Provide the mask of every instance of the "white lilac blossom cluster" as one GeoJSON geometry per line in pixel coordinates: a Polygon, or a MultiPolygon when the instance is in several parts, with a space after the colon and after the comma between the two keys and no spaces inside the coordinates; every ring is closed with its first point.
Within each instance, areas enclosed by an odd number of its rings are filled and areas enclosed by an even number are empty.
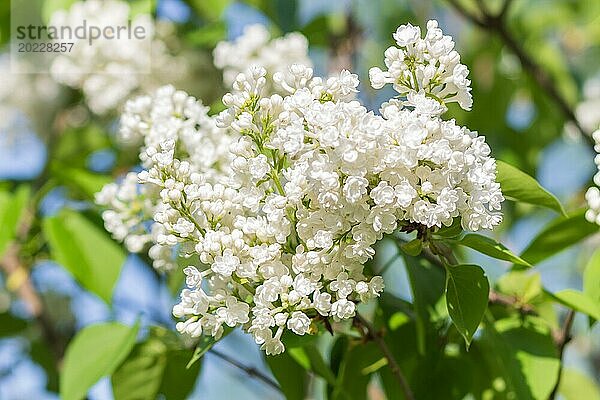
{"type": "Polygon", "coordinates": [[[589,207],[585,215],[587,220],[592,223],[600,224],[600,189],[597,187],[600,186],[600,128],[592,134],[592,136],[595,142],[594,148],[597,153],[594,160],[598,170],[594,177],[594,182],[596,186],[593,186],[588,189],[585,196],[589,207]]]}
{"type": "Polygon", "coordinates": [[[231,88],[238,74],[245,71],[251,66],[261,66],[267,70],[267,85],[266,90],[273,91],[278,89],[272,85],[272,78],[275,73],[280,72],[286,73],[290,65],[297,64],[311,66],[311,62],[308,56],[308,40],[302,34],[295,32],[289,33],[282,37],[272,39],[270,34],[264,25],[254,24],[245,27],[242,35],[230,42],[224,41],[217,44],[213,53],[215,66],[223,71],[223,80],[227,88],[231,88]]]}
{"type": "MultiPolygon", "coordinates": [[[[178,91],[174,99],[175,89],[171,86],[166,86],[156,91],[153,96],[140,96],[129,101],[125,104],[117,137],[119,144],[127,148],[140,147],[140,161],[147,161],[146,148],[157,148],[161,142],[179,139],[175,136],[181,135],[178,149],[190,155],[188,161],[196,171],[201,171],[205,176],[212,175],[211,182],[217,182],[221,172],[229,168],[231,153],[227,150],[232,134],[217,128],[212,118],[207,118],[205,112],[196,110],[195,115],[203,115],[200,134],[191,129],[179,130],[180,125],[194,125],[194,118],[172,118],[177,114],[182,117],[182,112],[173,113],[174,104],[189,96],[178,91]]],[[[149,255],[153,260],[153,265],[160,270],[171,270],[175,265],[173,247],[156,244],[156,238],[161,232],[160,224],[151,224],[156,207],[160,199],[154,185],[138,185],[135,174],[130,174],[119,182],[108,185],[97,197],[97,203],[107,209],[103,215],[106,229],[118,240],[124,242],[129,251],[136,252],[147,250],[150,243],[154,243],[149,249],[149,255]]],[[[272,80],[274,72],[287,70],[288,66],[295,62],[310,66],[308,55],[308,43],[305,37],[298,33],[291,33],[282,38],[270,39],[270,35],[263,25],[249,25],[235,42],[220,42],[214,52],[214,65],[223,69],[224,80],[229,89],[235,81],[235,77],[249,65],[266,65],[270,70],[269,90],[275,90],[272,80]]],[[[115,7],[111,12],[127,15],[128,6],[116,1],[107,3],[102,7],[115,7]]],[[[87,13],[89,9],[75,5],[74,12],[76,16],[87,13]]],[[[97,77],[74,75],[70,79],[102,79],[97,77]]],[[[116,77],[119,85],[123,84],[122,79],[116,77]]],[[[177,154],[178,159],[183,160],[182,154],[177,154]]],[[[90,9],[99,5],[89,4],[90,9]]],[[[95,96],[90,93],[91,103],[95,96]]],[[[63,79],[70,78],[61,73],[63,79]]],[[[66,17],[61,13],[59,20],[66,17]]],[[[115,92],[105,94],[111,97],[115,92]]],[[[112,106],[107,103],[106,110],[112,106]]]]}
{"type": "MultiPolygon", "coordinates": [[[[441,118],[446,102],[470,98],[467,75],[458,83],[445,71],[457,68],[459,57],[432,21],[426,41],[406,37],[417,28],[408,25],[399,28],[395,39],[413,55],[402,59],[410,76],[416,79],[411,85],[394,84],[404,99],[393,99],[383,105],[380,116],[369,111],[355,99],[359,77],[345,70],[327,80],[313,76],[312,68],[298,63],[271,73],[261,66],[253,66],[236,76],[231,91],[222,98],[226,108],[216,119],[221,135],[230,141],[229,148],[210,166],[199,168],[187,150],[185,135],[178,134],[151,144],[146,139],[142,159],[145,170],[137,175],[143,187],[147,185],[159,194],[153,213],[158,234],[152,238],[161,248],[174,249],[184,257],[198,256],[200,263],[184,268],[187,288],[182,291],[180,303],[173,308],[178,330],[192,336],[209,335],[219,339],[226,327],[242,326],[268,354],[280,354],[285,348],[282,337],[286,330],[298,335],[314,333],[316,320],[342,321],[355,317],[357,304],[379,296],[384,287],[382,277],[365,275],[364,265],[375,254],[374,243],[399,228],[435,230],[460,218],[465,230],[491,229],[501,222],[500,203],[504,200],[496,179],[496,166],[483,136],[441,118]],[[434,73],[425,72],[427,62],[437,68],[434,73]],[[421,49],[431,44],[433,50],[421,49]]],[[[179,126],[181,113],[159,130],[142,115],[154,115],[143,102],[122,121],[122,134],[133,141],[148,137],[148,130],[164,131],[179,126]]],[[[382,87],[375,70],[373,87],[382,87]]],[[[394,63],[392,70],[403,69],[394,63]]]]}
{"type": "MultiPolygon", "coordinates": [[[[196,99],[169,85],[158,89],[152,96],[140,96],[127,102],[120,123],[118,137],[121,142],[140,147],[140,160],[143,167],[150,167],[153,162],[150,156],[159,151],[162,143],[177,143],[177,150],[174,150],[174,156],[188,164],[191,171],[202,174],[208,181],[217,182],[228,171],[230,162],[229,144],[232,138],[216,126],[214,119],[207,115],[208,108],[204,106],[196,99]]],[[[106,185],[96,197],[96,203],[107,209],[102,214],[106,229],[113,234],[114,238],[125,243],[128,250],[132,252],[148,251],[149,256],[153,259],[155,268],[162,270],[171,270],[175,266],[173,254],[175,250],[172,246],[158,243],[158,239],[164,232],[162,225],[154,223],[153,218],[160,209],[159,187],[151,184],[140,185],[137,173],[130,172],[119,182],[106,185]]]]}
{"type": "MultiPolygon", "coordinates": [[[[383,71],[377,67],[371,68],[369,75],[373,88],[378,89],[389,83],[393,85],[394,89],[402,95],[411,95],[418,98],[425,96],[437,100],[436,108],[445,109],[444,103],[457,102],[464,110],[470,110],[472,105],[470,81],[467,77],[469,73],[468,67],[460,63],[460,55],[454,49],[454,42],[450,36],[444,34],[434,19],[427,22],[427,31],[424,38],[421,38],[421,28],[410,24],[400,26],[392,36],[399,47],[391,46],[385,52],[385,64],[388,71],[383,71]]],[[[408,102],[412,106],[411,98],[407,98],[408,102]]]]}
{"type": "Polygon", "coordinates": [[[252,66],[247,73],[238,75],[232,92],[222,98],[228,109],[218,117],[220,125],[240,136],[229,148],[233,156],[230,175],[217,183],[209,183],[202,174],[193,173],[187,163],[174,158],[175,142],[162,144],[161,152],[150,155],[154,163],[150,169],[139,174],[141,180],[161,187],[162,209],[154,217],[169,234],[159,238],[164,245],[177,246],[190,255],[197,254],[206,268],[188,267],[184,270],[188,287],[181,294],[181,302],[173,308],[174,315],[186,320],[177,324],[177,329],[193,336],[204,334],[219,338],[225,326],[243,325],[268,354],[279,354],[285,349],[281,337],[287,329],[300,336],[313,331],[312,320],[319,317],[343,320],[355,316],[356,303],[378,296],[383,288],[382,277],[367,278],[363,273],[363,264],[375,253],[370,246],[385,233],[393,231],[381,206],[371,213],[367,205],[369,182],[353,182],[349,177],[368,176],[366,168],[375,162],[377,143],[382,134],[382,119],[369,112],[352,98],[358,85],[358,78],[347,71],[326,80],[312,77],[312,69],[294,64],[287,74],[276,74],[274,80],[293,93],[285,97],[275,95],[264,97],[266,69],[252,66]]]}
{"type": "MultiPolygon", "coordinates": [[[[186,73],[188,67],[184,60],[171,55],[164,41],[160,38],[161,26],[153,20],[152,15],[140,13],[132,17],[131,26],[144,29],[144,39],[137,39],[124,35],[110,39],[103,37],[98,39],[91,44],[84,39],[62,38],[66,42],[73,42],[74,45],[70,51],[56,56],[51,65],[51,72],[54,79],[71,87],[82,90],[87,104],[92,112],[102,115],[118,108],[133,93],[138,90],[146,92],[155,89],[157,81],[172,81],[186,73]]],[[[127,2],[119,0],[90,0],[76,2],[67,10],[59,10],[52,15],[50,26],[62,27],[66,26],[77,27],[85,21],[88,26],[103,27],[121,27],[128,26],[131,10],[127,2]]]]}

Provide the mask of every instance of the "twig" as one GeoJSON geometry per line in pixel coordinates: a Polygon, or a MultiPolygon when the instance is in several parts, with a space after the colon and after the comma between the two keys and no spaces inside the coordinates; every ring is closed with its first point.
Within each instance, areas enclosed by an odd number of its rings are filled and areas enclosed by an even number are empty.
{"type": "Polygon", "coordinates": [[[586,141],[593,145],[593,140],[582,127],[577,119],[573,110],[564,97],[559,91],[548,73],[537,63],[532,58],[523,48],[521,44],[514,38],[508,30],[505,22],[507,14],[511,4],[511,0],[505,0],[503,5],[499,13],[495,15],[491,14],[485,7],[479,7],[481,17],[470,12],[457,0],[447,0],[450,5],[461,15],[472,23],[481,28],[490,32],[497,34],[508,48],[516,55],[524,69],[531,77],[545,92],[550,99],[556,104],[567,120],[571,121],[576,128],[581,132],[586,141]]]}
{"type": "Polygon", "coordinates": [[[263,382],[277,391],[281,392],[281,389],[277,383],[269,377],[260,371],[253,367],[247,366],[235,359],[213,348],[207,351],[212,354],[233,366],[241,370],[246,373],[249,377],[255,378],[263,382]]]}
{"type": "Polygon", "coordinates": [[[512,3],[512,0],[505,0],[500,11],[499,12],[497,16],[500,19],[504,19],[512,3]]]}
{"type": "Polygon", "coordinates": [[[557,379],[553,389],[548,399],[551,400],[555,399],[558,393],[558,390],[560,385],[563,368],[563,357],[566,345],[570,342],[571,338],[571,330],[573,323],[575,314],[574,310],[570,309],[567,314],[564,323],[562,330],[560,331],[555,339],[558,347],[559,357],[560,362],[559,366],[559,370],[557,379]]]}
{"type": "Polygon", "coordinates": [[[339,72],[344,69],[352,71],[353,61],[356,51],[360,43],[362,33],[359,26],[351,15],[346,15],[346,31],[341,35],[330,35],[329,39],[330,45],[330,73],[334,74],[339,72]]]}
{"type": "Polygon", "coordinates": [[[523,304],[517,298],[499,293],[493,290],[490,290],[489,295],[489,304],[495,304],[510,307],[517,309],[521,314],[526,315],[537,315],[537,312],[533,306],[527,303],[523,304]]]}
{"type": "Polygon", "coordinates": [[[406,400],[414,400],[415,398],[409,385],[401,369],[380,333],[376,331],[372,324],[359,314],[357,313],[354,320],[357,325],[365,329],[368,338],[373,340],[377,345],[388,362],[388,364],[392,373],[400,385],[406,400]]]}

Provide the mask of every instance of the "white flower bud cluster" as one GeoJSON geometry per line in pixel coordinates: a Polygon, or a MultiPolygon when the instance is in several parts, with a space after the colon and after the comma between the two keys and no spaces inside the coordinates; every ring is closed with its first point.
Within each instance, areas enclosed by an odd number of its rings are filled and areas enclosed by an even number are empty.
{"type": "Polygon", "coordinates": [[[403,96],[407,96],[406,105],[416,107],[423,106],[426,102],[422,99],[426,96],[437,101],[435,109],[430,111],[440,114],[446,111],[445,104],[456,101],[464,110],[470,110],[472,105],[470,81],[467,77],[469,73],[468,67],[460,63],[460,54],[453,49],[455,44],[450,36],[444,34],[434,19],[427,22],[427,31],[424,38],[421,38],[421,28],[410,24],[401,25],[393,35],[398,47],[392,46],[385,51],[385,64],[388,71],[383,71],[377,67],[372,68],[369,72],[371,84],[375,89],[380,89],[386,84],[391,83],[394,89],[403,96]]]}
{"type": "Polygon", "coordinates": [[[130,6],[126,1],[116,0],[88,0],[75,2],[68,11],[60,10],[52,15],[50,25],[59,27],[68,26],[74,28],[81,25],[84,20],[88,26],[104,27],[109,26],[125,26],[142,27],[147,38],[138,40],[127,36],[113,39],[99,38],[90,45],[83,39],[74,39],[64,38],[65,43],[75,42],[70,52],[62,53],[54,58],[51,65],[51,73],[54,79],[71,87],[82,90],[86,103],[92,112],[102,115],[118,108],[133,93],[138,90],[147,91],[156,89],[155,82],[166,77],[170,79],[186,73],[188,66],[184,59],[174,57],[169,52],[165,43],[159,36],[160,29],[150,14],[139,14],[130,19],[130,6]]]}
{"type": "Polygon", "coordinates": [[[152,239],[151,233],[147,228],[146,224],[153,215],[156,207],[156,194],[152,192],[151,187],[142,187],[138,182],[138,178],[136,173],[131,172],[126,175],[121,182],[108,184],[104,186],[101,192],[97,193],[95,199],[97,204],[107,208],[102,214],[106,229],[110,232],[116,240],[123,241],[127,249],[132,252],[141,252],[152,239]]]}
{"type": "Polygon", "coordinates": [[[589,208],[586,213],[585,216],[588,221],[592,223],[600,224],[600,189],[597,187],[600,186],[600,129],[599,129],[592,133],[595,143],[594,149],[597,153],[594,160],[597,166],[598,170],[594,177],[594,182],[596,186],[593,186],[588,189],[585,196],[589,208]]]}
{"type": "MultiPolygon", "coordinates": [[[[169,85],[157,89],[152,96],[140,96],[127,102],[120,123],[118,135],[119,140],[127,144],[141,146],[140,158],[144,167],[150,168],[155,162],[159,162],[161,149],[165,146],[171,146],[172,153],[169,157],[176,157],[184,162],[190,172],[201,173],[204,180],[212,182],[218,181],[228,173],[231,160],[229,145],[232,139],[228,133],[216,126],[214,119],[207,115],[208,109],[200,101],[169,85]]],[[[113,234],[113,238],[124,242],[130,252],[140,252],[146,249],[148,244],[153,243],[147,253],[153,259],[155,268],[162,270],[171,270],[174,266],[174,247],[161,239],[165,236],[164,226],[154,223],[154,217],[161,209],[160,187],[152,183],[140,184],[136,173],[128,173],[122,182],[106,185],[96,197],[96,202],[107,209],[102,213],[106,229],[113,234]]]]}
{"type": "Polygon", "coordinates": [[[278,72],[286,73],[290,65],[299,64],[311,66],[311,62],[308,56],[308,39],[298,32],[289,33],[282,37],[273,39],[265,26],[261,24],[253,24],[245,27],[242,35],[231,42],[225,41],[218,43],[213,53],[215,66],[223,71],[223,79],[226,86],[231,88],[238,74],[245,71],[249,66],[263,66],[267,71],[268,84],[266,90],[273,92],[277,89],[271,84],[273,75],[278,72]]]}

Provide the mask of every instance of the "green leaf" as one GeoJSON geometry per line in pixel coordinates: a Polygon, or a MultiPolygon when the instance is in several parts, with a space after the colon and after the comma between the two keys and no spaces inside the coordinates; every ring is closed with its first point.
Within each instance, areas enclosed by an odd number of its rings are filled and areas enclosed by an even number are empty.
{"type": "Polygon", "coordinates": [[[187,3],[203,18],[210,21],[216,20],[220,18],[225,10],[233,0],[186,0],[186,4],[187,3]]]}
{"type": "Polygon", "coordinates": [[[423,244],[422,240],[417,238],[407,243],[400,245],[400,248],[407,254],[414,257],[418,256],[421,252],[423,247],[423,244]]]}
{"type": "Polygon", "coordinates": [[[192,44],[201,47],[210,48],[214,48],[218,42],[226,39],[227,35],[227,25],[222,21],[218,21],[198,28],[186,35],[186,39],[192,44]]]}
{"type": "Polygon", "coordinates": [[[0,259],[6,250],[11,241],[15,239],[19,223],[22,218],[30,196],[30,187],[25,185],[18,187],[14,194],[7,191],[0,192],[0,259]]]}
{"type": "Polygon", "coordinates": [[[78,400],[84,398],[87,392],[100,378],[112,374],[130,352],[134,346],[139,326],[138,322],[132,327],[113,322],[89,326],[81,330],[70,343],[66,351],[60,383],[60,394],[62,400],[78,400]]]}
{"type": "Polygon", "coordinates": [[[130,354],[114,373],[111,378],[115,398],[121,400],[155,399],[159,393],[164,395],[168,399],[185,399],[192,390],[201,367],[201,363],[196,363],[193,368],[185,369],[189,356],[189,351],[170,347],[159,338],[151,334],[147,340],[136,345],[130,354]]]}
{"type": "Polygon", "coordinates": [[[559,393],[563,396],[565,400],[600,400],[600,388],[594,379],[580,372],[573,369],[568,368],[563,370],[559,387],[559,393]]]}
{"type": "Polygon", "coordinates": [[[337,382],[329,398],[333,400],[360,400],[367,399],[367,387],[371,377],[369,371],[372,365],[379,362],[383,357],[380,351],[373,342],[365,343],[349,343],[347,347],[343,346],[346,340],[342,342],[339,364],[334,370],[337,377],[337,382]]]}
{"type": "Polygon", "coordinates": [[[147,14],[152,15],[156,7],[158,0],[130,0],[128,1],[130,9],[129,17],[133,19],[137,16],[147,14]]]}
{"type": "Polygon", "coordinates": [[[331,385],[335,385],[336,379],[333,373],[323,358],[318,348],[314,344],[310,344],[303,347],[288,348],[287,350],[294,360],[305,369],[313,372],[317,375],[325,379],[326,382],[331,385]]]}
{"type": "Polygon", "coordinates": [[[528,267],[532,267],[530,263],[515,255],[507,248],[502,244],[489,237],[477,234],[468,234],[456,242],[459,244],[471,248],[480,252],[481,253],[497,259],[503,260],[528,267]]]}
{"type": "Polygon", "coordinates": [[[61,183],[70,188],[73,188],[88,198],[93,199],[95,194],[99,192],[103,187],[105,185],[113,181],[113,180],[110,176],[93,173],[83,168],[71,168],[55,162],[52,165],[51,169],[54,176],[60,179],[61,183]]]}
{"type": "Polygon", "coordinates": [[[497,159],[497,181],[500,183],[504,196],[515,201],[546,207],[556,211],[564,215],[565,213],[564,209],[556,197],[545,189],[532,177],[513,166],[497,159]]]}
{"type": "Polygon", "coordinates": [[[281,339],[284,344],[286,348],[301,348],[306,346],[313,345],[319,340],[319,336],[315,335],[307,335],[309,334],[302,335],[298,335],[288,330],[285,330],[281,338],[281,339]]]}
{"type": "Polygon", "coordinates": [[[53,259],[64,267],[87,289],[96,294],[106,302],[110,304],[112,293],[126,256],[122,248],[109,237],[107,233],[96,226],[80,214],[70,211],[64,211],[56,216],[45,218],[42,223],[43,230],[50,246],[53,259]]]}
{"type": "Polygon", "coordinates": [[[47,383],[46,388],[50,391],[55,392],[59,392],[59,372],[56,367],[56,356],[42,337],[40,340],[35,340],[30,342],[30,352],[29,352],[31,359],[45,370],[47,378],[47,383]]]}
{"type": "Polygon", "coordinates": [[[541,282],[541,275],[538,273],[531,273],[524,271],[512,271],[500,277],[497,284],[499,290],[503,293],[513,297],[521,303],[529,303],[544,292],[541,282]]]}
{"type": "Polygon", "coordinates": [[[594,253],[591,258],[587,264],[583,274],[583,292],[595,302],[600,304],[600,249],[597,249],[594,253]]]}
{"type": "Polygon", "coordinates": [[[301,400],[305,399],[305,385],[306,371],[287,351],[277,356],[266,356],[266,361],[280,386],[283,393],[288,400],[301,400]]]}
{"type": "Polygon", "coordinates": [[[111,380],[115,399],[124,400],[155,399],[157,397],[166,365],[167,359],[167,350],[166,345],[156,338],[150,338],[144,342],[136,344],[127,358],[112,375],[111,380]]]}
{"type": "Polygon", "coordinates": [[[598,321],[600,318],[600,304],[592,299],[582,292],[571,289],[566,289],[550,295],[559,302],[577,311],[584,313],[598,321]]]}
{"type": "Polygon", "coordinates": [[[445,279],[443,270],[437,266],[433,265],[423,258],[417,258],[406,255],[403,255],[413,297],[413,302],[416,315],[416,328],[418,349],[420,354],[424,355],[426,351],[426,331],[430,328],[432,316],[436,313],[436,305],[444,292],[445,279]]]}
{"type": "Polygon", "coordinates": [[[541,232],[537,235],[523,252],[520,257],[532,264],[536,264],[554,255],[587,237],[592,234],[598,232],[598,226],[587,221],[584,215],[586,210],[582,210],[563,217],[557,218],[544,227],[541,232]]]}
{"type": "Polygon", "coordinates": [[[0,313],[0,337],[13,336],[18,334],[22,332],[27,326],[27,322],[24,320],[15,317],[6,311],[5,313],[0,313]]]}
{"type": "Polygon", "coordinates": [[[449,313],[455,326],[463,337],[468,347],[475,332],[480,323],[487,308],[489,292],[489,283],[482,268],[476,265],[465,265],[447,266],[446,293],[446,301],[449,313]]]}
{"type": "Polygon", "coordinates": [[[181,400],[188,398],[194,387],[202,365],[203,364],[199,362],[186,369],[189,357],[189,351],[183,350],[176,350],[167,352],[167,362],[163,378],[159,392],[163,394],[166,399],[181,400]]]}
{"type": "Polygon", "coordinates": [[[335,384],[335,377],[333,373],[323,358],[319,350],[316,346],[312,345],[310,346],[305,346],[304,350],[309,358],[312,371],[318,375],[324,378],[327,383],[331,384],[335,384]]]}
{"type": "Polygon", "coordinates": [[[433,233],[434,235],[443,237],[448,238],[452,238],[460,235],[463,231],[461,223],[461,218],[456,216],[450,226],[443,226],[433,233]]]}
{"type": "Polygon", "coordinates": [[[255,7],[263,13],[276,25],[284,32],[289,32],[297,30],[296,13],[298,6],[298,0],[245,0],[245,2],[255,7]]]}
{"type": "Polygon", "coordinates": [[[86,168],[89,155],[96,151],[104,149],[110,149],[111,145],[109,137],[105,129],[95,124],[88,124],[79,128],[72,128],[64,131],[57,140],[53,153],[52,164],[58,164],[72,168],[86,168]]]}
{"type": "Polygon", "coordinates": [[[481,339],[476,341],[474,346],[481,346],[482,353],[491,367],[496,370],[505,387],[501,398],[527,400],[547,399],[555,384],[559,371],[560,362],[550,330],[540,318],[528,317],[523,321],[520,317],[503,319],[495,322],[486,323],[481,339]]]}

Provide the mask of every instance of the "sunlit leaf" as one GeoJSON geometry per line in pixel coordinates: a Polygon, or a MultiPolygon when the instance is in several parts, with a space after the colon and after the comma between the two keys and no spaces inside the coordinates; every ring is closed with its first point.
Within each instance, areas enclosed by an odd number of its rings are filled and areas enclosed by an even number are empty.
{"type": "Polygon", "coordinates": [[[72,341],[66,351],[63,368],[60,380],[60,392],[62,400],[78,400],[84,398],[87,392],[100,378],[112,374],[130,352],[134,346],[139,326],[137,323],[133,328],[119,323],[104,323],[86,327],[79,332],[72,341]]]}
{"type": "Polygon", "coordinates": [[[491,257],[502,260],[509,261],[513,263],[528,267],[532,267],[528,262],[515,255],[507,248],[502,244],[489,237],[477,234],[468,234],[456,242],[459,244],[471,248],[491,257]]]}
{"type": "Polygon", "coordinates": [[[585,210],[581,210],[564,217],[560,217],[552,221],[542,229],[542,231],[537,235],[523,252],[520,257],[532,264],[535,264],[554,255],[578,242],[592,234],[598,232],[598,226],[587,221],[584,216],[585,210]]]}
{"type": "Polygon", "coordinates": [[[503,383],[503,398],[512,398],[522,400],[547,399],[555,384],[558,375],[560,362],[550,330],[540,318],[528,317],[524,321],[520,318],[509,318],[500,320],[492,324],[486,324],[481,338],[476,345],[482,347],[482,353],[491,367],[498,371],[499,377],[503,383]]]}
{"type": "Polygon", "coordinates": [[[595,301],[584,293],[571,289],[566,289],[553,294],[554,298],[561,303],[577,311],[584,313],[598,321],[600,318],[600,302],[595,301]]]}
{"type": "Polygon", "coordinates": [[[596,303],[600,304],[600,249],[596,250],[587,264],[583,274],[583,292],[596,303]]]}
{"type": "Polygon", "coordinates": [[[106,302],[110,304],[112,293],[124,262],[126,255],[122,248],[108,236],[108,234],[80,214],[70,211],[65,211],[55,216],[45,218],[42,223],[44,232],[49,242],[53,259],[64,267],[87,289],[96,294],[106,302]]]}
{"type": "Polygon", "coordinates": [[[543,293],[543,288],[541,282],[541,275],[538,273],[531,273],[524,271],[512,271],[501,276],[497,283],[499,290],[503,293],[511,296],[523,303],[528,303],[543,293]]]}
{"type": "Polygon", "coordinates": [[[579,400],[583,399],[588,400],[600,400],[600,388],[594,379],[576,370],[569,368],[563,370],[559,387],[559,393],[563,396],[565,400],[579,400]]]}
{"type": "Polygon", "coordinates": [[[500,184],[505,197],[517,201],[545,207],[552,209],[562,214],[566,214],[562,206],[555,196],[542,187],[534,178],[521,171],[516,167],[499,160],[497,162],[497,180],[500,184]]]}

